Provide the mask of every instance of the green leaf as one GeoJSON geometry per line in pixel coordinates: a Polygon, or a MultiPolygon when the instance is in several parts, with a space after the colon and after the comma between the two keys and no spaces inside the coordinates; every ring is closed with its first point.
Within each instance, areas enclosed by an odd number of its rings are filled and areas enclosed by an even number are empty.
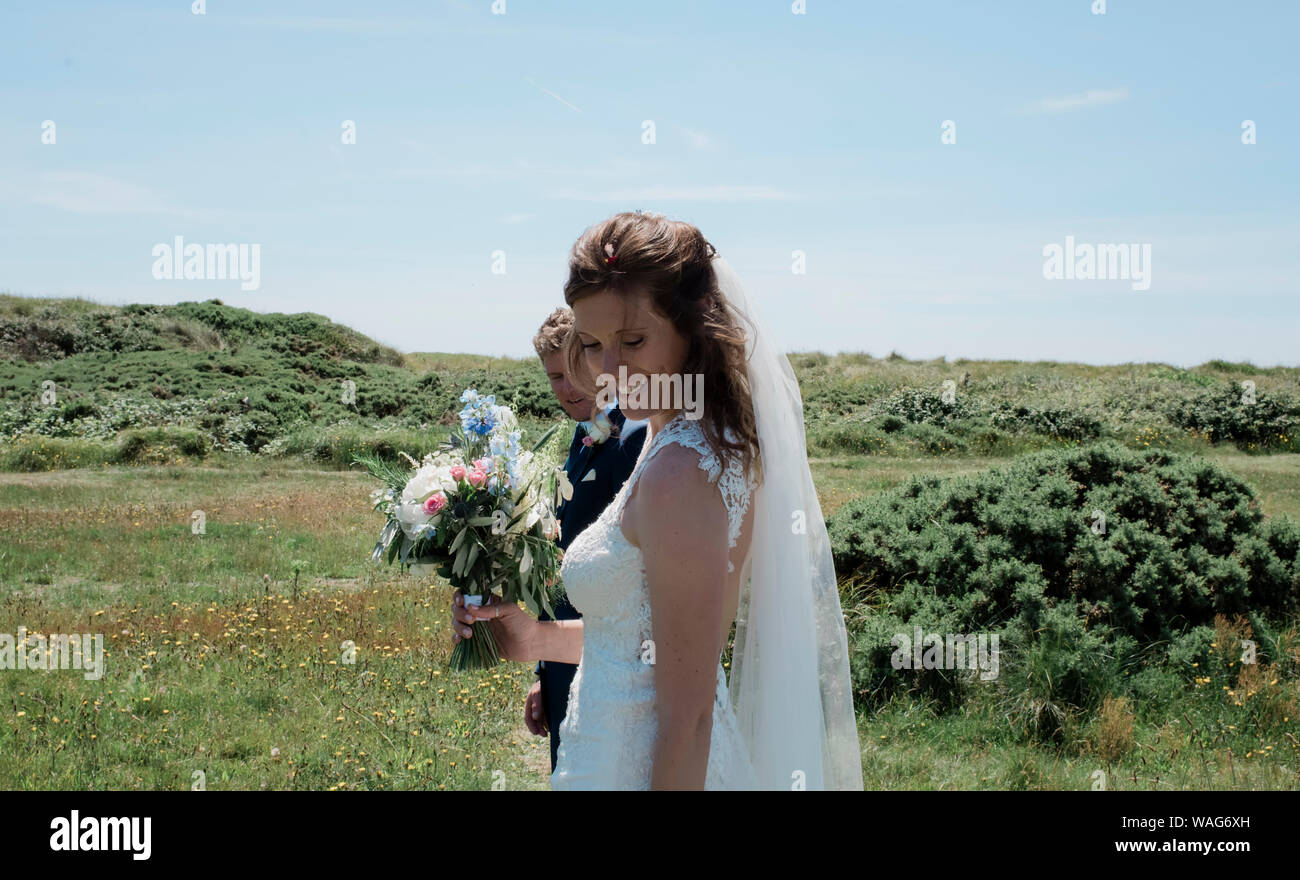
{"type": "MultiPolygon", "coordinates": [[[[465,570],[464,565],[468,551],[471,545],[462,543],[459,550],[456,554],[455,561],[453,567],[453,575],[459,577],[463,575],[465,570]]],[[[462,538],[466,532],[462,532],[462,538]]]]}
{"type": "Polygon", "coordinates": [[[462,545],[469,532],[468,526],[459,533],[448,549],[448,553],[455,553],[462,545]]]}
{"type": "Polygon", "coordinates": [[[546,443],[561,427],[561,423],[557,423],[544,433],[540,439],[534,445],[531,450],[534,453],[538,452],[546,443]]]}

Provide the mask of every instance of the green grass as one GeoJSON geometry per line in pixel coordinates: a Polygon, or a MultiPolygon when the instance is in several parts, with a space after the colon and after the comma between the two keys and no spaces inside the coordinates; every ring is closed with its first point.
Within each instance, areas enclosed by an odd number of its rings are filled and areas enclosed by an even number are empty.
{"type": "MultiPolygon", "coordinates": [[[[450,592],[443,584],[366,566],[377,523],[365,500],[372,483],[360,474],[237,459],[222,467],[138,466],[0,475],[0,529],[8,539],[0,554],[0,632],[98,632],[106,634],[107,674],[90,682],[74,671],[0,675],[0,785],[9,788],[189,788],[201,770],[210,789],[384,788],[547,788],[547,740],[527,735],[520,716],[532,669],[507,663],[492,675],[448,672],[450,592]],[[206,511],[206,535],[192,535],[190,513],[206,511]],[[345,639],[357,645],[356,664],[342,663],[345,639]],[[307,561],[295,590],[293,560],[307,561]]],[[[1128,748],[1103,750],[1103,724],[1094,720],[1059,747],[1024,742],[1010,731],[992,694],[959,715],[944,715],[918,698],[900,697],[882,711],[859,719],[868,788],[1087,788],[1095,770],[1105,770],[1109,788],[1295,788],[1300,757],[1286,735],[1261,741],[1249,713],[1253,694],[1237,707],[1239,674],[1220,670],[1211,683],[1193,690],[1170,678],[1143,682],[1128,748]]],[[[915,473],[957,473],[980,469],[994,460],[939,458],[835,458],[812,462],[825,509],[894,486],[915,473]]],[[[1265,513],[1300,512],[1300,457],[1225,454],[1219,460],[1260,486],[1265,513]]]]}
{"type": "Polygon", "coordinates": [[[253,596],[248,589],[209,589],[209,598],[177,600],[169,593],[128,589],[38,590],[5,597],[0,616],[37,632],[106,633],[106,675],[92,682],[76,671],[8,672],[0,679],[0,780],[6,789],[190,789],[202,778],[207,789],[483,789],[498,781],[509,788],[545,788],[541,768],[549,752],[540,740],[529,742],[518,712],[533,673],[518,663],[474,675],[447,671],[447,592],[398,575],[342,588],[311,588],[253,596]]]}
{"type": "Polygon", "coordinates": [[[139,467],[0,477],[0,526],[8,539],[0,555],[0,631],[105,633],[107,674],[91,682],[74,672],[0,674],[0,784],[7,788],[190,788],[194,770],[204,771],[208,788],[484,788],[500,777],[508,787],[545,787],[546,745],[523,732],[519,708],[533,677],[529,668],[514,663],[490,673],[453,674],[444,667],[450,649],[450,592],[442,584],[365,564],[377,523],[366,502],[373,482],[361,474],[272,468],[139,467]],[[192,534],[190,513],[203,508],[207,534],[192,534]],[[343,641],[356,643],[356,663],[343,663],[343,641]],[[295,580],[294,560],[308,562],[295,580]]]}

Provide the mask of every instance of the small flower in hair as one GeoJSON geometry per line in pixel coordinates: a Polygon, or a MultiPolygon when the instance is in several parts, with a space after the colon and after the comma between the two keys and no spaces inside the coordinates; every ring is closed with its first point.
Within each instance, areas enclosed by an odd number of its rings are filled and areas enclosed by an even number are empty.
{"type": "Polygon", "coordinates": [[[607,265],[614,263],[617,258],[614,251],[614,247],[612,243],[605,243],[604,249],[607,256],[605,261],[607,265]]]}

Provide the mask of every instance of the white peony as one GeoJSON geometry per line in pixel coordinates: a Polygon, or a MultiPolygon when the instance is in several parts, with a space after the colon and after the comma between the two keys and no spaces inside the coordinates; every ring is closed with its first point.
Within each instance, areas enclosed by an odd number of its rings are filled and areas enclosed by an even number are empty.
{"type": "Polygon", "coordinates": [[[434,464],[427,464],[421,466],[407,484],[403,491],[401,498],[403,503],[414,501],[422,502],[439,489],[445,489],[445,484],[450,478],[449,471],[434,464]]]}
{"type": "Polygon", "coordinates": [[[401,504],[395,506],[393,514],[407,538],[414,539],[424,526],[435,522],[437,518],[426,514],[423,509],[423,502],[414,500],[408,501],[404,500],[401,504]]]}

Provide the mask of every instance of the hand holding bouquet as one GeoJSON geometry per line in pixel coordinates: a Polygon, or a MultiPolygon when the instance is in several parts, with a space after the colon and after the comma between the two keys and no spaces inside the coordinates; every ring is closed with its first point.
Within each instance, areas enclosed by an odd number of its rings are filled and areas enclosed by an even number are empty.
{"type": "MultiPolygon", "coordinates": [[[[442,449],[418,462],[403,453],[414,469],[398,468],[373,456],[353,457],[387,485],[371,494],[374,508],[388,517],[371,559],[435,568],[473,604],[483,604],[493,592],[507,602],[524,601],[531,612],[554,614],[552,591],[559,579],[558,523],[548,503],[550,493],[543,486],[552,473],[535,454],[559,427],[550,429],[530,451],[520,451],[520,432],[511,408],[496,405],[494,396],[481,396],[473,388],[462,393],[461,428],[442,449]]],[[[458,641],[449,663],[455,669],[488,668],[501,662],[488,623],[475,622],[473,638],[458,641]]]]}

